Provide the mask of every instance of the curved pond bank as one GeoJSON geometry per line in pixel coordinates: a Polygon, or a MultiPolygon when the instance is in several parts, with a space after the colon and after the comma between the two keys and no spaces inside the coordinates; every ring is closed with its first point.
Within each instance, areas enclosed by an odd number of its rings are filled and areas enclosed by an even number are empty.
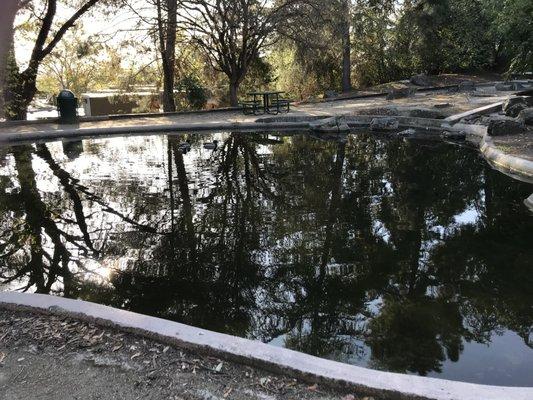
{"type": "MultiPolygon", "coordinates": [[[[334,114],[320,113],[316,117],[305,113],[298,113],[287,116],[260,118],[240,115],[234,111],[217,112],[218,120],[207,118],[205,122],[188,122],[190,118],[184,122],[179,119],[181,115],[164,117],[135,117],[105,121],[103,125],[95,127],[88,126],[82,128],[75,125],[54,125],[34,122],[25,129],[23,124],[16,124],[11,132],[7,124],[0,136],[0,144],[11,144],[62,139],[69,139],[73,140],[92,137],[133,134],[176,132],[256,131],[260,132],[271,131],[308,130],[317,119],[331,118],[334,114]]],[[[533,160],[514,154],[509,154],[500,146],[496,146],[487,134],[486,126],[458,123],[459,119],[468,116],[480,115],[501,108],[502,101],[481,108],[449,117],[443,120],[402,116],[391,116],[399,122],[399,128],[406,129],[412,128],[437,135],[445,131],[466,133],[478,144],[482,153],[491,164],[504,172],[510,172],[514,177],[521,178],[529,182],[533,180],[533,160]]],[[[356,129],[368,129],[374,119],[383,119],[383,115],[350,115],[345,117],[348,127],[356,129]]],[[[197,118],[201,121],[202,117],[213,113],[199,113],[197,118]]]]}
{"type": "Polygon", "coordinates": [[[37,294],[0,293],[0,307],[17,310],[28,310],[50,314],[71,317],[108,327],[112,327],[204,354],[224,358],[244,364],[278,373],[286,374],[308,382],[324,384],[338,388],[347,389],[352,388],[362,393],[374,394],[394,399],[477,400],[530,400],[533,395],[533,388],[515,388],[479,385],[377,371],[351,366],[248,340],[205,330],[173,322],[82,301],[37,294]]]}

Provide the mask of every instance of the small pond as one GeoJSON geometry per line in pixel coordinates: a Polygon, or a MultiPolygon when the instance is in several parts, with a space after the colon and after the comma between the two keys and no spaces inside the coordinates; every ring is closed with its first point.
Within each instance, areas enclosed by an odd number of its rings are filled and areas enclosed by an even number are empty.
{"type": "Polygon", "coordinates": [[[533,185],[519,182],[491,169],[473,149],[432,141],[412,141],[374,137],[364,134],[349,135],[343,140],[327,140],[303,134],[288,135],[223,133],[173,136],[145,136],[34,144],[0,148],[0,290],[30,291],[78,298],[286,347],[322,357],[371,368],[495,385],[533,386],[533,217],[522,202],[533,192],[533,185]],[[179,148],[183,139],[192,143],[189,152],[179,148]],[[206,149],[204,143],[218,140],[217,149],[206,149]]]}

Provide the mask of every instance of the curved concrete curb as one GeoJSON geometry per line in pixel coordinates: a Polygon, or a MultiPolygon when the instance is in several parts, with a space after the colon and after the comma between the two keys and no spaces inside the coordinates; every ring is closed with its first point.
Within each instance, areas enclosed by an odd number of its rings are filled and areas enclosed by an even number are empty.
{"type": "Polygon", "coordinates": [[[512,174],[510,175],[515,178],[528,182],[533,183],[533,161],[510,155],[498,149],[494,144],[491,137],[486,134],[481,141],[480,146],[480,150],[487,161],[497,169],[503,172],[512,174]]]}
{"type": "MultiPolygon", "coordinates": [[[[52,139],[81,139],[87,137],[105,137],[123,134],[133,134],[212,131],[278,131],[303,129],[308,130],[311,122],[321,118],[327,118],[327,116],[295,116],[294,120],[281,122],[270,122],[266,119],[260,119],[260,122],[229,122],[181,124],[177,123],[101,128],[87,128],[83,129],[75,128],[19,133],[8,133],[0,135],[0,143],[10,144],[16,142],[41,141],[52,139]]],[[[511,173],[512,177],[529,182],[533,181],[533,162],[503,153],[494,146],[487,134],[487,128],[479,125],[465,124],[451,124],[446,120],[398,116],[394,116],[399,122],[400,128],[413,128],[435,134],[439,134],[441,130],[458,131],[464,131],[469,139],[480,146],[480,150],[487,160],[496,168],[504,172],[511,173]]],[[[349,128],[360,129],[368,128],[373,118],[383,118],[383,116],[371,115],[344,115],[349,128]]]]}
{"type": "Polygon", "coordinates": [[[0,294],[0,308],[29,310],[73,317],[99,324],[117,328],[203,353],[209,354],[241,363],[292,376],[310,382],[316,382],[345,389],[350,388],[366,394],[384,395],[391,399],[479,400],[533,400],[533,388],[506,387],[488,386],[372,370],[322,359],[286,349],[268,345],[258,342],[205,330],[173,322],[83,301],[44,295],[5,292],[0,294]]]}
{"type": "Polygon", "coordinates": [[[499,171],[508,175],[513,178],[533,184],[533,161],[510,155],[498,149],[494,144],[491,136],[488,135],[486,126],[469,124],[455,124],[450,129],[464,131],[467,135],[468,140],[478,145],[482,155],[491,166],[499,171]]]}

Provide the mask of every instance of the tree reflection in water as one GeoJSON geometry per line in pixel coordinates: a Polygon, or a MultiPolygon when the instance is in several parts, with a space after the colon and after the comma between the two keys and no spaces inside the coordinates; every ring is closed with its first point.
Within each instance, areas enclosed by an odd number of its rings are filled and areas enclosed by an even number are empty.
{"type": "MultiPolygon", "coordinates": [[[[522,338],[525,353],[532,347],[533,253],[531,242],[532,218],[521,203],[532,187],[512,180],[488,168],[473,151],[438,143],[377,139],[363,134],[328,140],[301,135],[272,138],[266,135],[221,134],[219,148],[212,152],[201,148],[206,136],[187,135],[193,151],[184,155],[179,145],[183,137],[126,138],[18,146],[8,151],[1,168],[0,279],[8,288],[77,297],[219,331],[281,344],[315,355],[395,371],[436,375],[448,362],[459,362],[469,343],[490,343],[494,334],[510,331],[522,338]]],[[[533,352],[526,355],[533,366],[533,352]]]]}

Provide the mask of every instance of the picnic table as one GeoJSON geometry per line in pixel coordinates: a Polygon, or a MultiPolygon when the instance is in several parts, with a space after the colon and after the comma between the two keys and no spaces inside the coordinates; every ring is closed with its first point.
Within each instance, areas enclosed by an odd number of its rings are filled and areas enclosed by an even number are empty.
{"type": "Polygon", "coordinates": [[[281,112],[290,112],[290,101],[285,99],[280,98],[280,95],[286,93],[282,91],[256,91],[248,93],[248,96],[253,97],[253,100],[247,101],[242,103],[243,110],[245,114],[278,114],[281,112]]]}

